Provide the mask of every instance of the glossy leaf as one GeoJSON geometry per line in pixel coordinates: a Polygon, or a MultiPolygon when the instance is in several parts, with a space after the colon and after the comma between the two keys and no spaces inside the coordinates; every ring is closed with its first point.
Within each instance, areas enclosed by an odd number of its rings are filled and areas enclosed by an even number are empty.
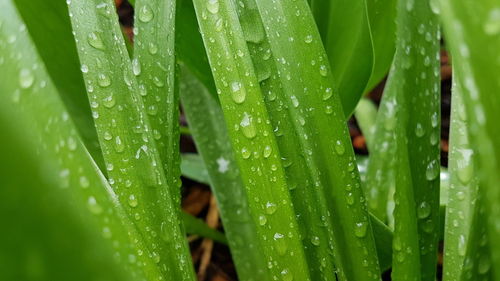
{"type": "Polygon", "coordinates": [[[174,280],[194,280],[194,274],[187,244],[177,213],[179,208],[164,173],[154,134],[149,121],[132,68],[114,10],[114,4],[110,1],[67,1],[85,81],[94,119],[105,161],[109,182],[117,193],[120,201],[126,208],[128,215],[133,221],[149,246],[164,262],[162,267],[163,274],[174,280]]]}

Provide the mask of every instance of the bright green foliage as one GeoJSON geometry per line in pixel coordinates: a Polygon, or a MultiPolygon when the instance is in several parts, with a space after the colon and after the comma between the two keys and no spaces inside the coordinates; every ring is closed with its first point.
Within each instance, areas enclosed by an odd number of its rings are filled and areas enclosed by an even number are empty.
{"type": "MultiPolygon", "coordinates": [[[[478,230],[471,227],[475,209],[480,209],[475,207],[477,197],[478,179],[475,177],[474,164],[473,164],[475,156],[469,140],[468,131],[468,120],[463,101],[463,92],[460,84],[454,82],[450,134],[450,144],[451,150],[449,156],[450,185],[446,213],[444,259],[444,280],[459,280],[463,271],[464,257],[467,251],[467,246],[469,243],[469,232],[478,230]]],[[[454,71],[455,81],[460,79],[458,73],[454,71]]]]}
{"type": "Polygon", "coordinates": [[[333,79],[323,47],[320,43],[319,34],[314,25],[314,21],[305,1],[283,2],[256,1],[268,36],[272,52],[283,89],[285,105],[300,143],[302,160],[306,165],[314,187],[321,195],[316,197],[326,201],[330,209],[325,219],[333,227],[333,250],[338,276],[342,279],[371,280],[379,278],[378,262],[375,255],[375,248],[369,218],[365,206],[355,162],[339,98],[333,87],[333,79]]]}
{"type": "MultiPolygon", "coordinates": [[[[498,2],[490,0],[480,2],[465,0],[450,1],[441,0],[441,11],[446,34],[453,58],[456,63],[455,68],[459,75],[459,80],[457,80],[463,90],[464,103],[467,114],[470,118],[470,131],[471,143],[477,150],[477,157],[476,164],[479,180],[479,189],[485,208],[480,220],[487,220],[488,235],[491,239],[491,257],[485,256],[479,260],[477,266],[482,266],[482,274],[487,274],[493,268],[497,268],[500,264],[500,242],[496,238],[500,234],[497,226],[500,222],[500,190],[498,186],[500,179],[499,149],[500,130],[495,121],[500,108],[500,101],[497,94],[500,89],[497,76],[500,70],[498,50],[500,45],[500,21],[498,15],[499,11],[498,2]]],[[[498,272],[493,271],[495,280],[499,278],[498,272]]]]}
{"type": "Polygon", "coordinates": [[[134,58],[132,62],[132,72],[137,78],[139,94],[141,95],[148,116],[160,159],[163,165],[167,182],[176,205],[180,205],[180,196],[179,143],[179,122],[178,96],[176,91],[174,46],[175,40],[175,0],[159,0],[155,1],[137,0],[135,7],[135,26],[136,34],[134,38],[134,58]]]}
{"type": "Polygon", "coordinates": [[[198,20],[214,76],[232,145],[249,200],[252,219],[257,228],[259,241],[263,248],[266,262],[274,278],[293,278],[299,280],[310,280],[308,269],[299,235],[298,228],[287,187],[278,149],[263,98],[244,37],[238,19],[234,3],[228,0],[220,1],[204,1],[198,0],[194,2],[198,20]]]}
{"type": "Polygon", "coordinates": [[[154,280],[162,277],[153,257],[148,256],[148,248],[119,203],[116,196],[83,146],[73,122],[70,118],[45,68],[28,36],[26,28],[20,19],[11,1],[1,0],[0,5],[0,74],[5,80],[0,86],[0,113],[2,130],[8,134],[2,140],[2,153],[10,163],[2,164],[2,175],[7,179],[2,189],[2,221],[8,225],[1,234],[2,242],[0,257],[2,261],[0,274],[2,280],[96,280],[100,279],[117,280],[132,280],[132,276],[154,280]],[[79,251],[79,255],[74,255],[74,251],[79,251]]]}
{"type": "Polygon", "coordinates": [[[154,137],[139,90],[121,33],[111,1],[100,2],[94,1],[69,1],[68,5],[81,63],[81,68],[85,81],[95,123],[104,157],[109,182],[117,193],[120,201],[150,247],[149,252],[160,257],[164,274],[173,280],[192,280],[194,276],[186,240],[183,235],[179,219],[176,215],[178,208],[175,198],[165,176],[154,137]]]}
{"type": "Polygon", "coordinates": [[[436,16],[427,2],[407,1],[403,0],[398,2],[397,11],[397,40],[395,57],[384,95],[374,137],[375,145],[371,152],[371,159],[368,169],[366,186],[371,210],[381,218],[385,219],[390,190],[395,186],[395,224],[393,250],[393,278],[399,280],[435,280],[439,220],[439,167],[440,113],[439,102],[440,96],[439,81],[439,29],[436,16]]]}
{"type": "Polygon", "coordinates": [[[181,85],[180,84],[182,105],[190,126],[200,157],[196,155],[183,155],[183,166],[186,167],[188,163],[195,167],[200,179],[208,177],[206,183],[210,185],[217,199],[218,204],[225,231],[240,280],[272,280],[272,276],[268,270],[260,244],[256,225],[253,224],[249,208],[248,199],[232,149],[222,111],[215,98],[187,69],[183,67],[181,85]]]}

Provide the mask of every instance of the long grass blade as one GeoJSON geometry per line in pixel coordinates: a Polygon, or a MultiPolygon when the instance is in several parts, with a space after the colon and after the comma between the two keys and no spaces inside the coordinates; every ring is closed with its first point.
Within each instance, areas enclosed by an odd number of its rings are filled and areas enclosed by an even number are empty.
{"type": "Polygon", "coordinates": [[[160,256],[161,268],[166,278],[170,280],[195,280],[187,243],[177,215],[179,207],[175,204],[176,200],[165,176],[153,131],[149,122],[140,92],[125,45],[114,9],[114,4],[110,1],[68,1],[68,5],[85,81],[94,119],[105,161],[109,182],[117,193],[129,216],[134,222],[148,244],[150,254],[160,256]]]}
{"type": "MultiPolygon", "coordinates": [[[[184,111],[198,151],[201,157],[183,157],[183,161],[193,163],[199,161],[195,166],[201,180],[206,177],[206,183],[210,185],[216,197],[222,220],[238,275],[240,280],[272,280],[272,276],[269,271],[263,255],[256,226],[252,220],[248,202],[248,198],[232,148],[222,110],[213,95],[209,93],[207,88],[186,69],[182,66],[181,86],[181,98],[184,111]]],[[[260,223],[266,223],[263,219],[260,223]]]]}
{"type": "MultiPolygon", "coordinates": [[[[452,107],[450,133],[450,148],[449,159],[450,185],[448,193],[448,201],[446,207],[446,216],[444,240],[444,280],[459,280],[462,275],[465,258],[464,258],[469,240],[470,233],[479,230],[471,227],[474,213],[477,196],[478,182],[474,168],[474,151],[470,143],[468,133],[468,120],[464,106],[463,96],[463,92],[460,84],[454,81],[453,86],[452,107]]],[[[455,76],[454,80],[458,80],[459,73],[454,71],[455,76]]]]}
{"type": "Polygon", "coordinates": [[[170,0],[157,0],[153,1],[137,0],[135,4],[135,17],[134,58],[132,62],[132,71],[137,78],[138,86],[148,117],[150,124],[167,180],[167,185],[171,190],[170,194],[174,199],[174,204],[180,207],[180,185],[179,124],[179,98],[176,90],[175,67],[175,27],[176,1],[170,0]]]}
{"type": "MultiPolygon", "coordinates": [[[[6,136],[2,140],[2,153],[14,162],[2,164],[2,173],[8,183],[2,190],[2,198],[6,200],[2,206],[2,221],[10,224],[2,233],[2,242],[10,241],[9,245],[2,243],[2,269],[0,274],[4,280],[23,279],[19,274],[40,274],[43,280],[82,279],[134,280],[133,275],[138,278],[158,279],[162,277],[154,258],[150,256],[144,240],[126,214],[124,209],[118,202],[117,197],[91,158],[82,143],[74,123],[64,106],[51,79],[12,2],[8,0],[0,0],[0,74],[5,80],[0,85],[0,120],[6,136]],[[12,255],[5,260],[3,248],[12,255]],[[80,272],[83,276],[71,276],[80,272]],[[14,174],[6,175],[11,170],[14,174]],[[111,245],[121,245],[116,248],[111,245]]],[[[33,279],[32,275],[25,279],[33,279]]]]}
{"type": "Polygon", "coordinates": [[[498,51],[500,44],[498,12],[498,2],[491,0],[478,2],[465,0],[450,1],[440,0],[442,17],[446,36],[454,61],[456,71],[460,74],[457,82],[462,86],[465,109],[469,118],[471,143],[477,150],[476,170],[479,178],[479,195],[484,201],[484,210],[482,219],[486,221],[487,234],[490,239],[491,259],[487,256],[477,261],[483,275],[490,274],[489,271],[493,271],[493,279],[500,279],[500,274],[492,269],[500,267],[500,242],[495,238],[499,236],[500,214],[500,191],[499,187],[500,177],[499,149],[500,129],[495,123],[500,109],[500,102],[497,94],[500,89],[497,76],[500,70],[500,66],[497,62],[499,58],[498,51]]]}
{"type": "Polygon", "coordinates": [[[333,251],[339,279],[372,280],[379,278],[379,269],[370,222],[361,189],[353,152],[338,94],[334,90],[332,81],[333,77],[311,13],[305,1],[285,2],[258,1],[256,1],[269,40],[272,53],[283,89],[285,105],[296,135],[300,142],[300,151],[313,182],[314,187],[322,195],[315,198],[325,198],[329,208],[330,216],[325,217],[333,229],[333,251]],[[359,247],[358,251],[348,247],[346,245],[359,247]]]}

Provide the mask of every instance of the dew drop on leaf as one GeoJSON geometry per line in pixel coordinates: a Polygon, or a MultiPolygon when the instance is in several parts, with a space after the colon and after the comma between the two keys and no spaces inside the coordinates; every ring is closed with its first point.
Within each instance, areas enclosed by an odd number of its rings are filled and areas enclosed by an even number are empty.
{"type": "Polygon", "coordinates": [[[427,180],[431,181],[437,178],[439,174],[440,168],[440,166],[437,160],[433,160],[428,163],[426,170],[426,176],[427,180]]]}
{"type": "Polygon", "coordinates": [[[267,202],[265,208],[266,213],[270,215],[274,214],[276,212],[277,208],[276,204],[269,202],[267,202]]]}
{"type": "Polygon", "coordinates": [[[360,222],[356,223],[354,231],[355,236],[359,238],[362,238],[366,236],[367,228],[367,223],[363,222],[360,222]]]}
{"type": "Polygon", "coordinates": [[[102,73],[98,75],[97,79],[97,83],[99,86],[104,88],[110,86],[111,84],[111,80],[106,74],[102,73]]]}
{"type": "Polygon", "coordinates": [[[21,88],[25,89],[30,88],[33,84],[35,80],[34,76],[31,70],[26,68],[24,68],[20,70],[19,75],[19,84],[21,88]]]}
{"type": "Polygon", "coordinates": [[[241,129],[243,134],[246,138],[251,139],[255,137],[257,132],[255,126],[252,116],[245,112],[243,117],[240,123],[241,129]]]}
{"type": "Polygon", "coordinates": [[[146,4],[139,9],[139,20],[145,23],[149,22],[153,19],[154,15],[154,14],[150,6],[146,4]]]}
{"type": "Polygon", "coordinates": [[[423,201],[419,206],[417,210],[417,215],[419,219],[424,219],[428,217],[431,213],[431,206],[425,201],[423,201]]]}
{"type": "Polygon", "coordinates": [[[87,41],[89,44],[91,46],[96,49],[103,50],[105,50],[105,46],[104,43],[101,38],[101,33],[99,32],[90,32],[87,37],[87,41]]]}
{"type": "Polygon", "coordinates": [[[241,83],[237,81],[231,83],[231,95],[232,99],[235,103],[240,104],[244,102],[246,98],[246,92],[244,88],[243,90],[241,83]]]}
{"type": "Polygon", "coordinates": [[[219,9],[219,1],[217,0],[208,0],[207,3],[207,9],[210,13],[214,14],[218,13],[219,9]]]}

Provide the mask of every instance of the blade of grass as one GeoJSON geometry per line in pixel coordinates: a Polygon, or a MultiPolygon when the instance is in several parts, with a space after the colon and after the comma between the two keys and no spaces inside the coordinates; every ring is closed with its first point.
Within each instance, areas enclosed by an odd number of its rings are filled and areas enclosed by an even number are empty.
{"type": "Polygon", "coordinates": [[[445,233],[444,240],[444,263],[443,280],[459,280],[463,272],[464,258],[469,242],[470,233],[478,231],[478,229],[471,228],[477,196],[478,182],[475,173],[473,162],[475,157],[473,148],[470,143],[467,129],[469,123],[464,106],[463,93],[460,84],[455,82],[458,78],[459,74],[454,70],[451,122],[449,147],[450,146],[449,158],[450,186],[448,193],[448,199],[446,211],[445,233]]]}
{"type": "Polygon", "coordinates": [[[284,171],[280,161],[279,153],[262,96],[243,33],[239,24],[236,10],[231,0],[215,1],[208,1],[195,0],[194,4],[202,34],[217,87],[224,115],[236,158],[249,200],[249,206],[254,224],[258,226],[257,231],[260,244],[264,250],[265,260],[273,277],[303,280],[310,280],[308,270],[301,243],[297,224],[286,184],[284,171]]]}
{"type": "Polygon", "coordinates": [[[303,246],[309,266],[312,280],[336,280],[335,275],[331,273],[335,271],[334,260],[331,254],[333,232],[332,227],[328,220],[329,212],[324,198],[318,193],[310,192],[316,188],[315,184],[320,180],[313,175],[319,174],[318,169],[312,168],[313,172],[311,176],[303,160],[300,143],[295,135],[293,125],[289,119],[294,117],[288,115],[285,98],[282,92],[282,87],[276,67],[264,29],[255,1],[249,0],[244,0],[238,8],[239,19],[244,33],[257,76],[259,77],[261,92],[266,94],[266,106],[269,113],[272,125],[275,129],[275,133],[283,165],[285,169],[287,184],[290,192],[302,239],[303,246]]]}
{"type": "Polygon", "coordinates": [[[379,269],[371,227],[360,185],[353,152],[338,94],[333,89],[333,78],[310,11],[305,1],[284,2],[256,1],[270,44],[283,89],[285,104],[296,135],[300,143],[300,151],[310,174],[314,180],[314,184],[320,195],[316,198],[324,198],[330,208],[330,217],[326,218],[333,229],[333,250],[338,277],[342,280],[379,280],[379,269]]]}
{"type": "Polygon", "coordinates": [[[134,58],[132,62],[132,69],[137,78],[138,86],[148,117],[158,151],[167,181],[167,185],[171,190],[170,194],[174,200],[174,205],[180,206],[180,188],[181,184],[180,177],[179,132],[179,100],[176,88],[175,69],[175,23],[176,3],[172,0],[137,0],[135,4],[135,17],[134,58]]]}
{"type": "Polygon", "coordinates": [[[351,115],[363,93],[371,75],[374,62],[374,55],[369,26],[367,10],[367,6],[365,0],[334,0],[329,3],[328,28],[324,44],[330,63],[332,76],[341,99],[343,111],[346,117],[351,115]]]}
{"type": "MultiPolygon", "coordinates": [[[[500,194],[499,190],[500,175],[499,150],[500,130],[496,123],[500,106],[497,93],[500,89],[497,76],[500,71],[500,65],[494,62],[499,60],[498,49],[500,45],[498,11],[498,2],[491,0],[478,2],[461,0],[453,1],[441,0],[440,4],[445,33],[455,64],[455,68],[460,75],[457,81],[462,87],[465,108],[470,119],[470,131],[471,143],[477,150],[477,172],[479,180],[479,196],[484,199],[484,215],[487,219],[486,227],[490,239],[491,259],[487,257],[478,261],[482,268],[481,273],[486,274],[493,268],[500,266],[500,243],[497,238],[500,232],[497,226],[500,225],[500,194]]],[[[493,279],[498,279],[500,274],[493,270],[493,279]]]]}
{"type": "Polygon", "coordinates": [[[22,0],[15,0],[14,2],[40,55],[46,66],[49,74],[52,78],[56,87],[70,114],[77,125],[77,129],[96,162],[103,168],[104,166],[95,128],[92,120],[89,102],[87,98],[79,63],[77,51],[71,30],[71,25],[68,13],[67,6],[64,1],[22,0]]]}
{"type": "Polygon", "coordinates": [[[181,217],[186,226],[186,233],[191,234],[198,235],[202,237],[211,239],[217,242],[227,245],[228,242],[225,236],[220,232],[216,230],[209,227],[204,221],[189,214],[181,211],[181,217]]]}
{"type": "Polygon", "coordinates": [[[432,11],[428,2],[418,2],[403,0],[398,2],[397,13],[396,55],[384,95],[375,135],[375,142],[381,144],[375,146],[367,177],[368,194],[376,194],[369,199],[380,200],[378,214],[383,215],[387,204],[388,187],[386,182],[379,180],[384,177],[395,183],[395,208],[394,213],[395,221],[393,265],[392,277],[397,280],[435,280],[436,271],[437,247],[439,228],[439,134],[440,130],[439,83],[439,29],[436,16],[432,11]],[[383,154],[388,162],[382,164],[383,154]]]}
{"type": "MultiPolygon", "coordinates": [[[[181,156],[181,171],[183,176],[201,183],[208,185],[210,185],[210,177],[204,162],[199,154],[191,153],[183,153],[181,156]]],[[[188,109],[184,109],[185,111],[190,111],[190,105],[185,106],[183,102],[183,107],[187,107],[188,109]]],[[[198,135],[192,137],[195,138],[195,144],[197,143],[196,139],[198,135]]],[[[195,111],[198,112],[207,112],[205,111],[195,111]]],[[[186,117],[189,114],[186,112],[186,117]]],[[[194,124],[193,127],[198,125],[194,124]]],[[[215,151],[215,148],[211,149],[215,151]]],[[[188,89],[184,91],[189,91],[188,89]]],[[[184,81],[184,85],[186,84],[184,81]]]]}
{"type": "Polygon", "coordinates": [[[127,212],[150,247],[149,251],[159,256],[162,262],[161,269],[167,279],[174,280],[194,280],[194,273],[186,240],[183,234],[177,214],[179,208],[175,203],[175,197],[172,193],[165,176],[156,143],[132,68],[114,9],[114,4],[110,1],[102,1],[68,1],[68,5],[85,81],[95,123],[103,152],[110,184],[116,191],[120,201],[126,208],[127,212]]]}
{"type": "MultiPolygon", "coordinates": [[[[83,146],[74,124],[57,93],[56,87],[52,82],[12,2],[8,0],[0,0],[0,75],[6,79],[0,86],[0,120],[7,134],[3,140],[12,141],[11,136],[20,142],[11,149],[1,146],[10,153],[23,148],[19,155],[8,158],[23,166],[21,170],[13,170],[24,174],[10,174],[5,180],[18,184],[23,184],[21,189],[9,188],[2,189],[2,198],[15,200],[2,205],[20,212],[18,217],[6,212],[13,225],[19,223],[21,228],[11,227],[1,232],[14,240],[9,251],[16,254],[25,254],[29,257],[41,258],[43,269],[51,281],[55,277],[78,273],[87,264],[95,264],[94,270],[109,265],[106,272],[89,271],[84,274],[106,277],[116,280],[133,280],[132,276],[139,278],[157,279],[162,277],[153,257],[139,253],[149,253],[143,239],[126,215],[115,194],[83,146]],[[69,249],[62,247],[65,242],[71,245],[69,249]],[[77,257],[73,256],[76,249],[81,249],[77,257]],[[25,176],[27,171],[32,171],[30,178],[25,176]],[[30,239],[34,244],[29,243],[23,238],[30,239]],[[116,257],[107,261],[112,254],[116,257]],[[32,160],[24,164],[22,160],[32,160]],[[60,267],[72,264],[69,268],[60,267]],[[68,237],[60,234],[67,233],[68,237]],[[84,263],[73,264],[80,261],[84,263]]],[[[1,274],[25,270],[25,256],[21,259],[7,259],[1,274]]]]}

